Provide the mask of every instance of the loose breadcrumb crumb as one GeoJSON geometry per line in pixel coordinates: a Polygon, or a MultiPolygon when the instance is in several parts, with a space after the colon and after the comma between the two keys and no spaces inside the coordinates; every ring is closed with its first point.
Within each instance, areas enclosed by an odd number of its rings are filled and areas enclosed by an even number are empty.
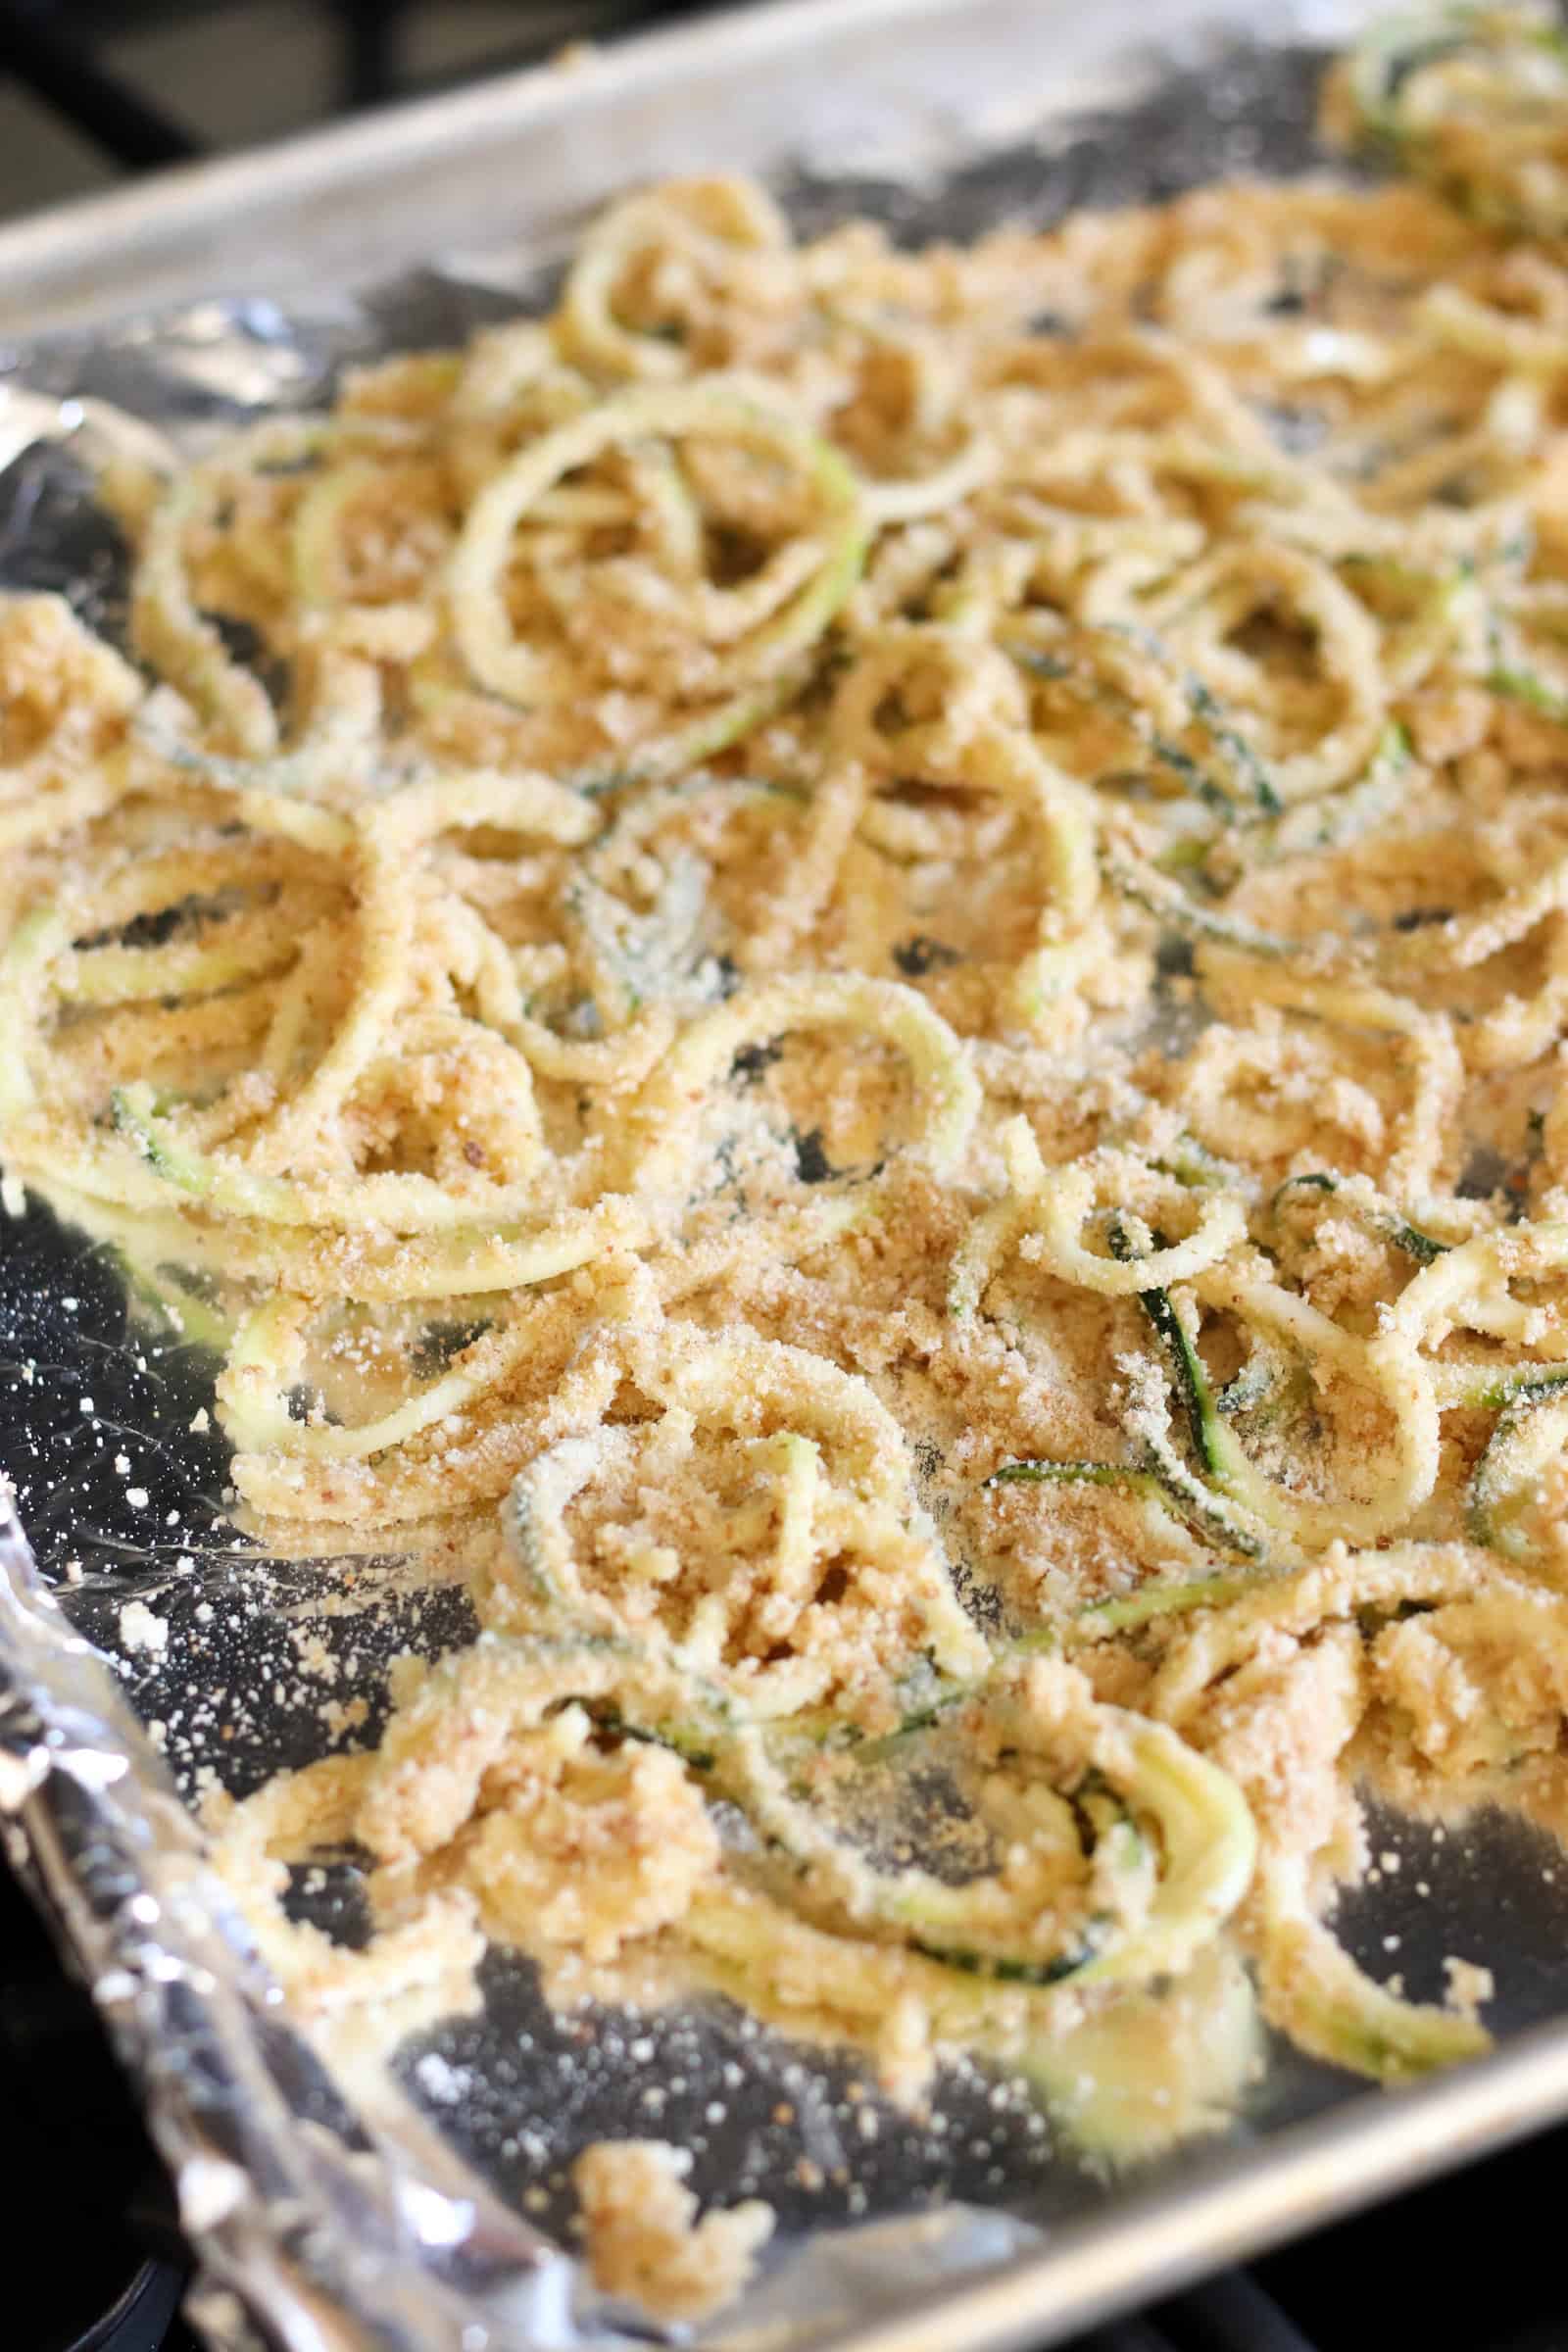
{"type": "Polygon", "coordinates": [[[1447,1982],[1448,2005],[1459,2015],[1476,2019],[1482,2006],[1493,1999],[1494,1992],[1494,1979],[1492,1971],[1484,1966],[1450,1955],[1445,1959],[1444,1966],[1447,1982]]]}
{"type": "Polygon", "coordinates": [[[580,2203],[585,2249],[594,2282],[606,2294],[634,2301],[654,2317],[673,2321],[696,2321],[708,2317],[737,2297],[753,2276],[757,2254],[773,2232],[776,2217],[772,2206],[755,2199],[727,2211],[711,2210],[698,2220],[699,2198],[682,2183],[691,2164],[690,2154],[662,2140],[631,2140],[592,2142],[575,2162],[571,2176],[580,2203]]]}

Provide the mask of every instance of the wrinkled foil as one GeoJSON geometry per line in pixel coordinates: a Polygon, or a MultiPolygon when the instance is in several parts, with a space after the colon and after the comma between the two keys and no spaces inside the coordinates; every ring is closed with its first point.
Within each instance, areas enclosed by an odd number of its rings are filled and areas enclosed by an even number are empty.
{"type": "MultiPolygon", "coordinates": [[[[347,2096],[289,2019],[231,1900],[206,1864],[191,1804],[220,1787],[233,1793],[373,1731],[392,1655],[454,1646],[473,1630],[465,1595],[393,1559],[267,1560],[225,1516],[225,1446],[210,1420],[214,1359],[138,1316],[108,1252],[34,1202],[0,1222],[0,1460],[17,1494],[0,1504],[0,1800],[8,1839],[137,2080],[200,2267],[189,2308],[220,2352],[528,2352],[649,2341],[659,2331],[595,2295],[571,2255],[564,2165],[588,2138],[638,2133],[690,2147],[703,2200],[767,2195],[781,2219],[760,2281],[703,2339],[777,2347],[842,2342],[1030,2252],[1129,2193],[1074,2157],[1027,2093],[971,2071],[946,2074],[924,2122],[878,2099],[851,2057],[799,2047],[718,2001],[647,2015],[552,2016],[515,1954],[489,1955],[478,2012],[410,2036],[382,2088],[347,2096]]],[[[167,458],[270,410],[323,402],[345,364],[439,343],[549,299],[559,255],[516,246],[298,307],[218,302],[0,352],[0,587],[59,589],[109,640],[125,645],[126,550],[92,497],[93,467],[116,451],[167,458]]],[[[1228,35],[1142,64],[1114,113],[1040,122],[1027,138],[903,156],[887,122],[863,152],[819,123],[779,190],[805,231],[857,211],[883,218],[901,240],[973,236],[1004,219],[1048,223],[1074,206],[1157,198],[1227,172],[1292,173],[1311,165],[1318,28],[1297,14],[1250,44],[1228,35]]],[[[1520,1825],[1490,1818],[1459,1834],[1395,1821],[1374,1827],[1380,1869],[1340,1910],[1338,1929],[1372,1963],[1396,1950],[1412,1995],[1441,1994],[1443,1955],[1456,1951],[1496,1968],[1504,2033],[1558,2016],[1567,1992],[1568,1867],[1520,1825]]],[[[1282,2129],[1369,2093],[1275,2045],[1263,2081],[1220,2135],[1219,2158],[1237,2172],[1282,2129]]],[[[349,1939],[364,1932],[349,1873],[324,1869],[297,1888],[299,1914],[349,1939]]],[[[1145,2197],[1213,2162],[1213,2144],[1142,2173],[1145,2197]]]]}

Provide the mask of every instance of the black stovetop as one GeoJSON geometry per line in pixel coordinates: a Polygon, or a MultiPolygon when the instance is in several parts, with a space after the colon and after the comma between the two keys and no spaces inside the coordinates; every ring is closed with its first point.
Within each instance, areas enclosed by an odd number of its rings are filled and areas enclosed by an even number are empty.
{"type": "Polygon", "coordinates": [[[111,184],[121,171],[152,168],[217,148],[250,145],[348,111],[428,91],[548,57],[572,39],[604,39],[649,20],[696,13],[716,0],[0,0],[0,219],[111,184]]]}

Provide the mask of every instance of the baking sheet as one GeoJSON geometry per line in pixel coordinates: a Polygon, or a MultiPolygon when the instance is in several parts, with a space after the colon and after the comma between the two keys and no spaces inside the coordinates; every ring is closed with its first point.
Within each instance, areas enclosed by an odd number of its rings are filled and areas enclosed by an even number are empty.
{"type": "MultiPolygon", "coordinates": [[[[406,1645],[437,1652],[470,1630],[463,1596],[394,1560],[266,1561],[226,1525],[222,1441],[193,1423],[211,1401],[212,1359],[136,1309],[109,1253],[33,1206],[0,1228],[0,1446],[50,1602],[15,1527],[0,1528],[0,1798],[25,1831],[36,1876],[143,2084],[204,2264],[199,2312],[214,2342],[498,2348],[628,2338],[554,2249],[569,2219],[562,2172],[583,2140],[632,2131],[689,2145],[704,2195],[767,2194],[783,2223],[766,2278],[710,2334],[772,2344],[1045,2341],[1108,2307],[1568,2107],[1568,1863],[1521,1826],[1486,1818],[1460,1837],[1389,1822],[1373,1840],[1401,1861],[1344,1906],[1337,1925],[1361,1957],[1430,1997],[1451,1951],[1495,1969],[1501,2033],[1538,2029],[1482,2068],[1392,2100],[1280,2048],[1220,2140],[1115,2182],[1078,2161],[1026,2092],[971,2073],[944,2077],[927,2123],[864,2095],[855,2063],[787,2044],[720,2002],[652,2018],[549,2016],[519,1960],[492,1955],[481,2013],[416,2035],[399,2055],[397,2092],[350,2112],[279,2014],[173,1791],[247,1790],[273,1769],[364,1738],[387,1659],[406,1645]]],[[[0,358],[0,584],[60,588],[112,639],[122,634],[125,551],[90,497],[93,460],[150,435],[194,448],[224,423],[323,397],[345,360],[450,339],[545,294],[575,206],[653,171],[709,162],[766,167],[804,226],[870,210],[911,240],[1171,191],[1224,172],[1307,166],[1318,43],[1344,30],[1347,11],[1281,18],[1250,42],[1194,9],[1163,12],[1155,54],[1144,9],[853,0],[766,10],[631,45],[575,75],[529,76],[236,165],[211,167],[0,236],[0,316],[41,330],[0,358]],[[495,242],[369,277],[482,217],[495,242]]],[[[302,1908],[338,1934],[357,1932],[352,1886],[329,1872],[301,1889],[302,1908]]]]}

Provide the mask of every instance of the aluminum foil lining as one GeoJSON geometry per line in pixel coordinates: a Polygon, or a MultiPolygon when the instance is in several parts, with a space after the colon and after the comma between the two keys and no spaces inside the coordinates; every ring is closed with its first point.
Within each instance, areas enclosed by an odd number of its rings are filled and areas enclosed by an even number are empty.
{"type": "MultiPolygon", "coordinates": [[[[191,2309],[214,2346],[299,2352],[518,2352],[650,2340],[648,2324],[596,2298],[571,2257],[564,2165],[587,2139],[638,2133],[688,2146],[704,2199],[765,2194],[781,2215],[763,2278],[704,2338],[785,2349],[843,2336],[1034,2248],[1118,2192],[1057,2141],[1031,2095],[971,2071],[947,2074],[923,2123],[877,2099],[852,2059],[791,2045],[721,2002],[651,2015],[552,2016],[515,1955],[490,1955],[479,2012],[409,2038],[382,2092],[348,2100],[286,2016],[230,1902],[206,1867],[189,1801],[216,1786],[237,1792],[373,1729],[387,1660],[411,1645],[435,1654],[472,1630],[465,1597],[394,1559],[266,1560],[227,1525],[224,1444],[208,1419],[215,1360],[139,1317],[107,1252],[34,1203],[0,1222],[0,1452],[17,1503],[0,1509],[0,1803],[11,1841],[138,2081],[201,2267],[191,2309]]],[[[346,363],[444,342],[549,298],[556,257],[514,246],[298,309],[221,302],[0,352],[0,586],[60,589],[95,627],[123,646],[127,554],[92,493],[93,466],[112,451],[185,452],[267,411],[322,402],[346,363]]],[[[1153,199],[1224,173],[1307,168],[1319,55],[1294,16],[1259,42],[1215,37],[1182,57],[1144,60],[1134,101],[1101,117],[1050,120],[999,150],[900,159],[885,122],[852,169],[803,160],[779,189],[803,229],[869,211],[906,241],[973,235],[1004,219],[1047,224],[1071,207],[1153,199]]],[[[1345,1906],[1340,1930],[1370,1958],[1391,1935],[1404,1945],[1411,1992],[1437,1992],[1445,1951],[1497,1963],[1497,1918],[1507,1923],[1502,2023],[1513,2029],[1557,2013],[1568,1906],[1527,1833],[1494,1821],[1460,1838],[1391,1823],[1405,1867],[1345,1906]]],[[[1346,2080],[1278,2049],[1250,2106],[1222,2136],[1234,2153],[1356,2093],[1346,2080]]],[[[301,1912],[345,1937],[363,1931],[346,1874],[317,1871],[299,1890],[301,1912]]]]}

